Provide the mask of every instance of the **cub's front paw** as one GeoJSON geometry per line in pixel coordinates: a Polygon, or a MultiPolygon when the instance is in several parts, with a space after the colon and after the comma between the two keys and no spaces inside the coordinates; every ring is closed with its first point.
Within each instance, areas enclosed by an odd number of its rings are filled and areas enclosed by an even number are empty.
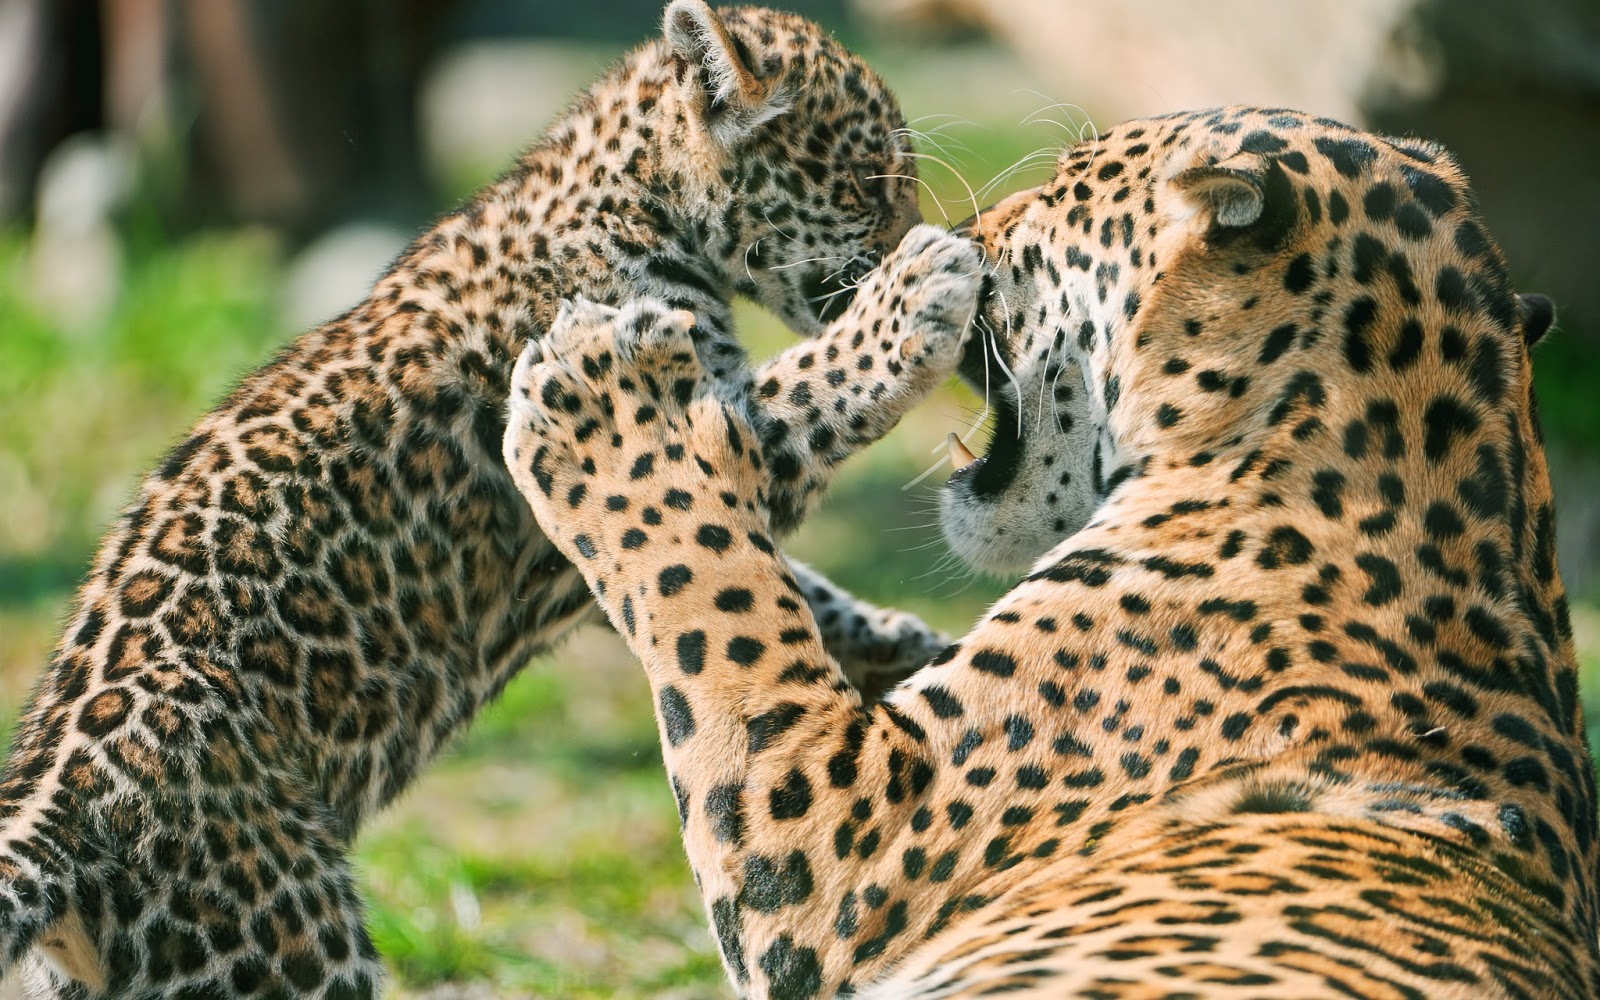
{"type": "Polygon", "coordinates": [[[983,276],[982,257],[975,243],[925,223],[913,228],[884,262],[875,276],[882,286],[872,291],[879,301],[892,304],[896,312],[889,319],[904,332],[901,355],[926,370],[926,375],[938,381],[952,374],[959,360],[961,346],[976,314],[983,276]]]}
{"type": "Polygon", "coordinates": [[[694,315],[645,298],[616,309],[581,300],[566,306],[544,340],[528,344],[513,373],[503,456],[515,482],[547,536],[582,569],[589,561],[617,560],[645,546],[667,517],[690,508],[704,493],[738,496],[753,510],[761,502],[760,458],[748,425],[712,395],[712,379],[700,364],[691,336],[694,315]]]}

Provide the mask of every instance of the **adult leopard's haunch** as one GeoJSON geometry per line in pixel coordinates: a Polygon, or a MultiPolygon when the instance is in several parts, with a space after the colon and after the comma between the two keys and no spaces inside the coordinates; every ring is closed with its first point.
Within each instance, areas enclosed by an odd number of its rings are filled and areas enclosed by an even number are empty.
{"type": "MultiPolygon", "coordinates": [[[[749,997],[1200,997],[1598,997],[1595,776],[1584,732],[1568,609],[1555,563],[1551,493],[1534,410],[1528,347],[1550,323],[1548,303],[1515,295],[1459,168],[1435,145],[1374,135],[1290,111],[1230,108],[1127,123],[1064,151],[1053,181],[983,212],[971,225],[990,261],[984,337],[971,340],[962,369],[976,382],[987,360],[1006,365],[993,447],[949,483],[947,530],[959,550],[987,564],[1034,566],[968,635],[875,705],[844,683],[766,530],[768,477],[737,446],[752,430],[708,397],[675,403],[647,425],[632,418],[663,353],[636,352],[603,379],[611,408],[597,421],[627,430],[574,445],[571,419],[537,394],[520,398],[507,438],[519,487],[641,657],[653,688],[688,852],[732,977],[749,997]],[[1060,513],[1084,503],[1068,461],[1092,483],[1098,507],[1082,529],[1060,513]],[[632,477],[628,458],[676,451],[693,457],[632,477]],[[676,488],[701,498],[680,508],[654,502],[676,488]],[[624,504],[561,500],[577,487],[624,504]],[[1059,379],[1078,383],[1040,416],[1059,379]]],[[[527,367],[512,392],[568,377],[554,361],[527,367]]],[[[589,353],[634,334],[592,335],[589,353]]]]}
{"type": "MultiPolygon", "coordinates": [[[[573,295],[614,302],[648,294],[696,311],[695,345],[725,396],[753,420],[773,482],[767,496],[780,527],[793,527],[839,461],[893,421],[895,404],[864,394],[861,343],[898,291],[880,279],[852,305],[847,291],[916,222],[914,174],[897,105],[880,80],[816,26],[794,16],[749,7],[715,14],[699,0],[676,0],[666,9],[665,38],[640,48],[591,89],[509,173],[423,235],[354,310],[300,339],[244,382],[152,472],[104,542],[14,742],[0,795],[0,970],[24,960],[36,994],[72,997],[373,996],[380,974],[345,857],[350,838],[524,662],[592,613],[587,586],[537,530],[499,458],[512,363],[573,295]],[[827,333],[827,352],[803,344],[753,375],[732,335],[729,298],[739,292],[761,300],[803,333],[827,333]]],[[[806,596],[827,611],[837,649],[865,670],[918,662],[939,645],[915,619],[866,608],[809,574],[806,596]]]]}

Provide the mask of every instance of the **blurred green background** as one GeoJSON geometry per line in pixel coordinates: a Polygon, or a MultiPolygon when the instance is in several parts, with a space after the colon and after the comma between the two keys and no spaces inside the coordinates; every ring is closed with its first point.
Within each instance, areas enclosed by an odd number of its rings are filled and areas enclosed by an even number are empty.
{"type": "MultiPolygon", "coordinates": [[[[348,307],[417,228],[491,177],[609,60],[654,30],[655,0],[599,5],[407,1],[399,15],[366,1],[273,7],[223,0],[173,21],[172,4],[66,2],[43,20],[16,20],[16,0],[0,0],[0,44],[32,43],[35,75],[10,89],[0,68],[0,719],[7,725],[48,657],[62,613],[98,536],[141,474],[229,384],[306,326],[348,307]],[[217,121],[238,108],[238,81],[219,76],[217,50],[255,55],[259,134],[240,134],[217,121]],[[343,75],[355,79],[312,99],[305,90],[343,75]],[[342,50],[332,67],[308,60],[342,50]]],[[[711,997],[728,995],[682,856],[642,674],[613,635],[590,629],[559,654],[533,665],[398,805],[362,834],[358,854],[375,936],[402,994],[564,997],[711,997]]],[[[1138,78],[1125,105],[1020,42],[1029,25],[993,2],[793,3],[831,26],[881,70],[942,164],[924,163],[930,220],[970,215],[974,188],[989,202],[1046,174],[1050,151],[1095,123],[1211,99],[1311,105],[1392,127],[1451,121],[1462,76],[1443,55],[1431,90],[1371,96],[1379,70],[1343,87],[1301,79],[1262,55],[1266,83],[1138,78]],[[1080,90],[1098,95],[1088,108],[1054,103],[1080,90]]],[[[933,519],[939,474],[912,487],[948,431],[971,424],[981,402],[952,384],[848,471],[791,549],[868,599],[912,609],[959,633],[1005,585],[968,574],[947,560],[933,519]]],[[[1600,413],[1592,387],[1600,368],[1600,315],[1579,284],[1563,303],[1565,322],[1536,354],[1537,379],[1561,496],[1562,565],[1574,590],[1593,738],[1600,733],[1600,594],[1595,555],[1600,413]]],[[[1574,214],[1547,177],[1580,169],[1597,121],[1595,93],[1581,93],[1563,157],[1544,173],[1513,170],[1472,134],[1442,135],[1497,183],[1484,202],[1492,226],[1555,231],[1574,214]]],[[[1473,77],[1484,101],[1571,113],[1574,101],[1510,71],[1473,77]]],[[[1432,5],[1394,0],[1386,36],[1429,31],[1441,47],[1451,36],[1428,21],[1432,5]]],[[[791,341],[772,318],[746,306],[742,327],[758,355],[791,341]]],[[[1513,246],[1512,267],[1525,289],[1563,280],[1539,261],[1523,270],[1513,246]]],[[[1128,23],[1100,46],[1111,59],[1127,44],[1128,23]]],[[[1084,74],[1092,70],[1094,38],[1075,39],[1084,74]]],[[[1569,251],[1592,265],[1592,242],[1569,251]]]]}

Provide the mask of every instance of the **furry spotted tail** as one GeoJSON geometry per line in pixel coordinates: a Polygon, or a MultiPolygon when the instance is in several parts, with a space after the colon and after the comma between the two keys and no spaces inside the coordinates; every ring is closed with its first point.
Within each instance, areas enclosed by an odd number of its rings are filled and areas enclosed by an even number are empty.
{"type": "Polygon", "coordinates": [[[35,950],[60,977],[100,989],[106,984],[103,966],[76,909],[71,906],[65,859],[52,852],[37,850],[33,841],[11,839],[0,850],[0,979],[10,975],[29,952],[35,950]]]}

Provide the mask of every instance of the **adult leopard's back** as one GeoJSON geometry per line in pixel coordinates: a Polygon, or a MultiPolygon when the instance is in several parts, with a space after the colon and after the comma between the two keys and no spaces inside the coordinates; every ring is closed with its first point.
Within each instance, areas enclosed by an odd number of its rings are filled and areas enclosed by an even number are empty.
{"type": "Polygon", "coordinates": [[[1033,557],[1032,570],[970,633],[874,706],[842,684],[763,529],[760,476],[725,447],[727,416],[698,403],[644,426],[628,419],[644,380],[630,367],[594,375],[619,402],[595,419],[618,433],[579,436],[533,392],[556,368],[529,369],[525,420],[511,424],[507,445],[563,490],[519,486],[565,551],[583,531],[575,562],[629,638],[654,687],[689,853],[733,978],[754,997],[1273,997],[1600,997],[1595,792],[1567,606],[1554,555],[1554,513],[1535,412],[1528,347],[1550,324],[1548,304],[1515,295],[1460,170],[1441,148],[1279,109],[1229,108],[1126,123],[1064,151],[1053,181],[983,212],[970,226],[991,263],[982,337],[971,338],[962,370],[981,387],[988,351],[1010,376],[990,383],[995,442],[946,484],[946,530],[956,549],[991,567],[1033,557]],[[637,522],[646,499],[684,485],[743,502],[668,511],[660,526],[637,522]],[[703,459],[631,478],[634,455],[687,447],[703,459]],[[1098,506],[1082,531],[1059,514],[1084,486],[1083,455],[1098,506]],[[564,489],[629,501],[566,506],[564,489]],[[621,553],[635,530],[650,544],[621,553]]]}

